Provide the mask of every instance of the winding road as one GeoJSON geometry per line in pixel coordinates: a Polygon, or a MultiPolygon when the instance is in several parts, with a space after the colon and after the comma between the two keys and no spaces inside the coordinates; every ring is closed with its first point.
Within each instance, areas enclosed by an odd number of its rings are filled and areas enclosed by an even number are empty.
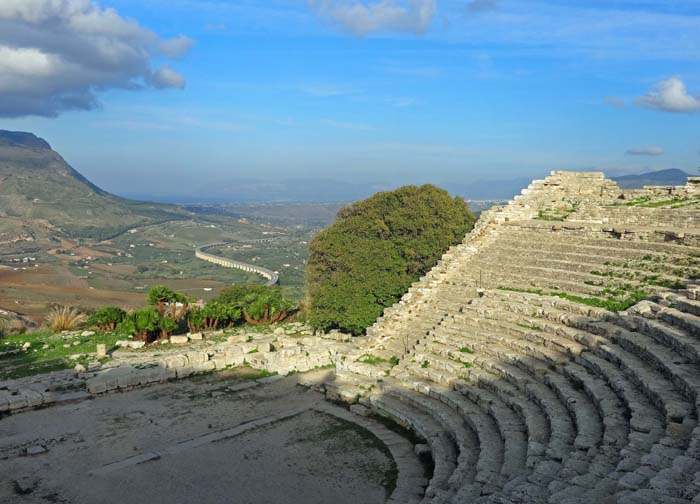
{"type": "MultiPolygon", "coordinates": [[[[266,268],[212,254],[205,252],[209,249],[224,246],[235,242],[221,242],[219,243],[214,243],[201,246],[195,249],[195,256],[200,259],[223,267],[237,269],[258,274],[267,280],[265,284],[267,286],[279,285],[279,277],[277,273],[266,268]]],[[[272,239],[249,240],[244,243],[260,243],[270,241],[272,239]]]]}

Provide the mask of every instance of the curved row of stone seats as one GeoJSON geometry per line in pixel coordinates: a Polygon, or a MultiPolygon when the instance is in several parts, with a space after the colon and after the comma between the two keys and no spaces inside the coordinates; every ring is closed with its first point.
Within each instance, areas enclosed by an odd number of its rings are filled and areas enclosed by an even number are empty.
{"type": "Polygon", "coordinates": [[[435,417],[454,441],[459,451],[456,467],[449,480],[450,493],[458,500],[468,496],[472,498],[493,492],[500,484],[499,475],[503,462],[503,449],[493,421],[481,411],[478,407],[461,396],[446,389],[438,389],[418,380],[408,380],[399,385],[394,381],[382,383],[382,391],[394,396],[435,417]],[[481,446],[488,446],[489,450],[481,450],[481,446]]]}
{"type": "MultiPolygon", "coordinates": [[[[562,419],[568,413],[571,418],[571,436],[575,436],[573,445],[569,445],[568,459],[576,461],[576,467],[569,463],[563,468],[568,477],[585,474],[581,471],[594,459],[588,457],[590,451],[608,443],[613,447],[620,443],[619,432],[625,429],[614,429],[618,436],[610,435],[610,428],[606,429],[600,420],[601,414],[597,411],[595,403],[583,393],[578,391],[567,377],[550,369],[548,364],[532,356],[522,356],[524,349],[514,352],[509,348],[500,346],[497,339],[485,334],[481,336],[483,343],[473,344],[477,355],[488,354],[491,358],[477,357],[475,360],[480,367],[486,365],[507,377],[513,377],[520,383],[530,380],[537,383],[529,386],[534,399],[541,404],[545,410],[554,413],[550,416],[562,419]],[[607,434],[603,440],[604,429],[607,434]]],[[[617,410],[604,412],[609,414],[610,421],[621,416],[617,410]]],[[[604,453],[602,454],[598,463],[606,462],[604,453]]],[[[555,425],[555,431],[562,428],[555,425]]]]}
{"type": "Polygon", "coordinates": [[[397,397],[437,419],[455,442],[459,450],[458,464],[449,480],[453,502],[465,502],[500,491],[503,485],[529,473],[526,458],[528,446],[525,434],[525,426],[509,408],[493,398],[487,399],[482,395],[478,400],[482,402],[487,401],[486,409],[456,388],[429,383],[415,375],[409,375],[392,380],[385,380],[382,386],[382,394],[397,397]]]}
{"type": "Polygon", "coordinates": [[[426,489],[424,503],[436,497],[444,500],[450,497],[454,492],[449,482],[457,466],[459,450],[450,435],[438,421],[430,414],[419,410],[404,401],[386,394],[372,394],[366,400],[375,412],[388,417],[397,423],[416,432],[425,440],[430,448],[434,465],[433,474],[426,489]]]}
{"type": "MultiPolygon", "coordinates": [[[[648,369],[648,362],[628,353],[620,348],[616,348],[608,342],[592,349],[610,361],[620,360],[616,364],[625,366],[626,375],[632,378],[636,378],[637,385],[655,400],[664,405],[669,422],[669,429],[673,431],[673,436],[664,440],[667,446],[681,446],[689,440],[678,434],[687,433],[694,423],[694,406],[682,397],[677,386],[678,376],[675,383],[658,371],[648,369]],[[603,349],[602,353],[598,349],[603,349]]],[[[595,358],[583,353],[580,359],[594,369],[600,370],[600,365],[595,365],[595,358]]],[[[651,353],[661,353],[661,349],[650,346],[648,342],[644,345],[649,349],[651,353]]],[[[642,352],[646,358],[651,358],[648,351],[636,346],[633,351],[642,352]]],[[[690,393],[687,383],[681,383],[686,395],[690,393]]],[[[671,360],[671,356],[667,354],[666,358],[671,360]]],[[[654,364],[661,364],[656,360],[654,364]]],[[[670,371],[665,374],[670,375],[670,371]]]]}
{"type": "MultiPolygon", "coordinates": [[[[567,363],[561,370],[564,376],[551,372],[542,380],[551,386],[557,393],[560,400],[565,401],[569,405],[575,405],[576,410],[572,411],[578,431],[576,446],[580,449],[587,446],[595,445],[595,440],[598,436],[602,436],[602,442],[599,447],[600,453],[594,465],[599,472],[603,466],[611,470],[614,466],[613,462],[620,448],[625,445],[629,428],[626,422],[627,412],[615,393],[601,380],[588,374],[582,367],[572,363],[567,363]],[[571,386],[565,382],[567,378],[575,388],[580,386],[591,399],[598,411],[598,416],[602,417],[601,434],[597,430],[599,425],[593,407],[586,399],[580,396],[577,401],[571,391],[571,386]],[[584,427],[582,434],[580,426],[584,427]],[[587,409],[583,405],[587,405],[587,409]]],[[[600,475],[594,474],[593,481],[600,479],[600,475]]],[[[577,492],[575,488],[569,486],[569,492],[577,492]]],[[[556,498],[561,498],[560,493],[556,498]]]]}
{"type": "MultiPolygon", "coordinates": [[[[469,370],[468,375],[463,378],[474,379],[478,375],[482,384],[490,382],[497,392],[501,392],[504,382],[511,382],[511,399],[507,399],[512,403],[514,397],[518,406],[514,411],[530,411],[529,417],[523,414],[521,422],[528,425],[529,438],[536,439],[538,435],[540,443],[530,443],[528,447],[538,446],[537,452],[528,455],[542,456],[542,442],[548,441],[548,457],[563,460],[573,447],[573,424],[565,407],[558,403],[556,396],[539,383],[528,384],[528,378],[515,366],[501,365],[495,361],[490,363],[485,359],[477,359],[479,365],[483,365],[486,371],[469,370]],[[539,412],[532,414],[532,402],[536,403],[543,413],[539,412]],[[542,428],[549,420],[553,419],[554,423],[542,428]],[[492,364],[495,368],[490,368],[488,364],[492,364]],[[533,419],[541,419],[540,423],[533,419]]],[[[421,372],[414,367],[411,371],[416,374],[421,372]]]]}
{"type": "MultiPolygon", "coordinates": [[[[645,261],[618,263],[608,256],[602,257],[589,254],[582,254],[580,250],[574,257],[568,257],[564,254],[555,254],[549,253],[544,249],[537,249],[527,252],[521,247],[515,246],[511,249],[500,247],[498,251],[471,262],[469,266],[474,269],[482,268],[509,274],[514,273],[520,276],[531,275],[530,280],[540,277],[566,280],[569,274],[567,282],[586,283],[593,286],[601,284],[601,271],[612,274],[612,276],[623,279],[627,283],[637,286],[644,285],[640,280],[653,274],[655,279],[681,283],[685,281],[685,276],[674,274],[674,270],[670,268],[665,271],[656,271],[658,263],[654,263],[654,258],[647,255],[638,254],[649,259],[645,261]]],[[[506,274],[505,279],[506,285],[513,282],[508,282],[506,274]]],[[[678,266],[679,273],[684,270],[678,266]]],[[[664,260],[662,256],[656,260],[664,260]]],[[[700,271],[700,263],[697,270],[700,271]]]]}
{"type": "MultiPolygon", "coordinates": [[[[510,221],[503,224],[496,241],[492,241],[491,244],[506,245],[516,243],[528,247],[542,248],[545,244],[547,249],[553,252],[581,249],[598,255],[623,258],[628,257],[634,257],[638,252],[675,255],[692,255],[698,251],[687,247],[691,244],[691,238],[698,234],[700,230],[687,230],[674,241],[670,240],[651,241],[646,239],[646,235],[635,237],[632,228],[625,238],[620,237],[608,228],[600,226],[593,227],[582,224],[563,222],[532,221],[510,221]],[[536,242],[531,241],[536,236],[536,242]]],[[[665,236],[659,233],[659,237],[665,236]]]]}
{"type": "Polygon", "coordinates": [[[578,210],[567,220],[617,224],[658,227],[685,228],[695,228],[700,227],[700,218],[698,212],[700,200],[690,200],[685,203],[694,203],[691,208],[666,208],[662,207],[654,208],[618,206],[587,206],[578,210]]]}
{"type": "MultiPolygon", "coordinates": [[[[604,417],[604,418],[607,417],[611,416],[606,413],[604,417]]],[[[576,306],[578,307],[578,305],[573,305],[576,306]]]]}
{"type": "MultiPolygon", "coordinates": [[[[482,494],[475,502],[542,502],[579,504],[598,501],[630,503],[700,501],[700,429],[697,425],[700,353],[700,288],[670,291],[664,285],[685,283],[700,273],[700,228],[695,225],[696,215],[686,209],[610,207],[623,199],[651,195],[655,201],[663,199],[664,191],[647,190],[626,194],[599,173],[579,174],[556,172],[546,179],[534,182],[507,206],[486,211],[464,243],[452,249],[445,261],[427,275],[369,331],[368,354],[402,357],[398,365],[380,367],[413,395],[402,401],[428,414],[437,409],[429,400],[437,400],[461,415],[476,434],[481,452],[485,441],[503,449],[500,475],[510,459],[524,466],[482,494]],[[584,296],[603,295],[624,282],[626,290],[643,287],[657,298],[619,315],[555,297],[483,288],[554,290],[584,296]],[[501,443],[482,438],[452,398],[458,393],[489,417],[501,443]],[[507,425],[519,425],[521,437],[509,433],[507,425]],[[561,223],[545,219],[548,214],[563,217],[561,223]]],[[[687,188],[669,188],[668,195],[683,197],[694,194],[687,188]]],[[[443,428],[453,432],[455,428],[442,421],[443,428]]]]}

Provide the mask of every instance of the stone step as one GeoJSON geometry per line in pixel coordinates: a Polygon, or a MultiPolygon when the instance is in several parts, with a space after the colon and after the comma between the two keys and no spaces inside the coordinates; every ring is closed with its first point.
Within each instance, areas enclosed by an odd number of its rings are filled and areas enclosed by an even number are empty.
{"type": "MultiPolygon", "coordinates": [[[[556,461],[560,462],[566,458],[570,452],[574,450],[575,426],[566,408],[549,388],[533,378],[517,367],[511,364],[507,364],[503,361],[486,358],[479,358],[474,361],[478,367],[497,375],[516,387],[530,400],[538,404],[547,417],[549,424],[550,436],[546,454],[556,461]]],[[[479,374],[470,370],[470,376],[479,374]]]]}
{"type": "Polygon", "coordinates": [[[503,444],[493,419],[465,397],[447,388],[416,380],[405,385],[423,392],[401,390],[401,388],[392,388],[390,393],[398,395],[404,400],[421,409],[428,414],[438,418],[443,427],[455,437],[456,445],[461,449],[456,471],[461,477],[451,478],[450,484],[456,491],[466,485],[470,485],[475,482],[480,485],[482,495],[491,494],[500,488],[500,473],[503,462],[503,444]],[[477,445],[468,445],[465,440],[472,442],[473,435],[476,435],[477,445]],[[469,472],[475,466],[475,475],[469,472]],[[473,454],[478,454],[475,461],[473,454]]]}
{"type": "Polygon", "coordinates": [[[674,308],[686,313],[700,317],[700,301],[684,296],[679,295],[674,292],[665,294],[664,301],[674,308]]]}
{"type": "Polygon", "coordinates": [[[694,402],[697,398],[700,390],[700,377],[697,372],[697,368],[688,362],[687,358],[676,353],[670,348],[658,343],[648,335],[636,332],[631,332],[618,325],[607,322],[598,321],[591,326],[612,341],[643,359],[648,367],[652,367],[657,370],[674,384],[687,400],[694,402]]]}
{"type": "Polygon", "coordinates": [[[457,466],[458,450],[453,441],[440,424],[435,419],[403,401],[385,394],[380,393],[371,395],[368,400],[368,404],[378,413],[388,417],[399,424],[416,432],[427,442],[431,449],[434,466],[433,476],[430,481],[425,493],[425,502],[437,496],[447,498],[454,492],[450,489],[449,480],[457,466]]]}

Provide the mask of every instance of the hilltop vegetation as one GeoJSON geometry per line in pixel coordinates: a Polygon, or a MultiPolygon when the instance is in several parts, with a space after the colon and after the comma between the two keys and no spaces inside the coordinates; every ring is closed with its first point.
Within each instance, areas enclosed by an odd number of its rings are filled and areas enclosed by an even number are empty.
{"type": "Polygon", "coordinates": [[[379,193],[367,199],[342,209],[333,225],[316,236],[310,244],[310,255],[307,270],[307,307],[309,320],[314,327],[326,330],[336,328],[359,335],[380,316],[385,307],[392,305],[406,292],[410,285],[437,263],[442,254],[452,245],[459,243],[473,226],[474,218],[462,197],[453,198],[445,191],[431,185],[403,187],[395,191],[379,193]]]}

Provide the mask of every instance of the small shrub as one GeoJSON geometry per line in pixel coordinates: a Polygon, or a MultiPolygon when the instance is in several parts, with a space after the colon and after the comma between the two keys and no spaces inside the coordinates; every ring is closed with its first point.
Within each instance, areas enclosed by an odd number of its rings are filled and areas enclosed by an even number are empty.
{"type": "Polygon", "coordinates": [[[81,313],[74,307],[58,306],[51,309],[46,316],[46,323],[51,330],[55,332],[59,332],[67,330],[75,330],[85,323],[87,318],[85,314],[81,313]]]}
{"type": "Polygon", "coordinates": [[[118,328],[120,332],[133,334],[137,339],[148,342],[157,339],[161,324],[161,320],[155,307],[150,306],[134,311],[128,313],[123,321],[119,324],[118,328]]]}
{"type": "Polygon", "coordinates": [[[105,331],[114,331],[117,327],[124,319],[126,317],[126,313],[123,309],[116,307],[103,307],[95,312],[88,320],[88,324],[92,327],[96,327],[100,330],[105,331]]]}
{"type": "Polygon", "coordinates": [[[170,315],[175,321],[179,322],[185,315],[188,309],[188,298],[183,294],[174,291],[166,286],[159,285],[151,288],[148,294],[148,303],[155,306],[161,318],[165,317],[165,311],[166,305],[170,307],[170,315]],[[176,305],[181,304],[179,309],[176,305]]]}
{"type": "Polygon", "coordinates": [[[252,325],[265,325],[280,322],[296,309],[295,305],[289,300],[282,289],[276,286],[247,286],[243,285],[230,287],[224,290],[214,301],[218,303],[223,307],[239,310],[246,322],[252,325]]]}

